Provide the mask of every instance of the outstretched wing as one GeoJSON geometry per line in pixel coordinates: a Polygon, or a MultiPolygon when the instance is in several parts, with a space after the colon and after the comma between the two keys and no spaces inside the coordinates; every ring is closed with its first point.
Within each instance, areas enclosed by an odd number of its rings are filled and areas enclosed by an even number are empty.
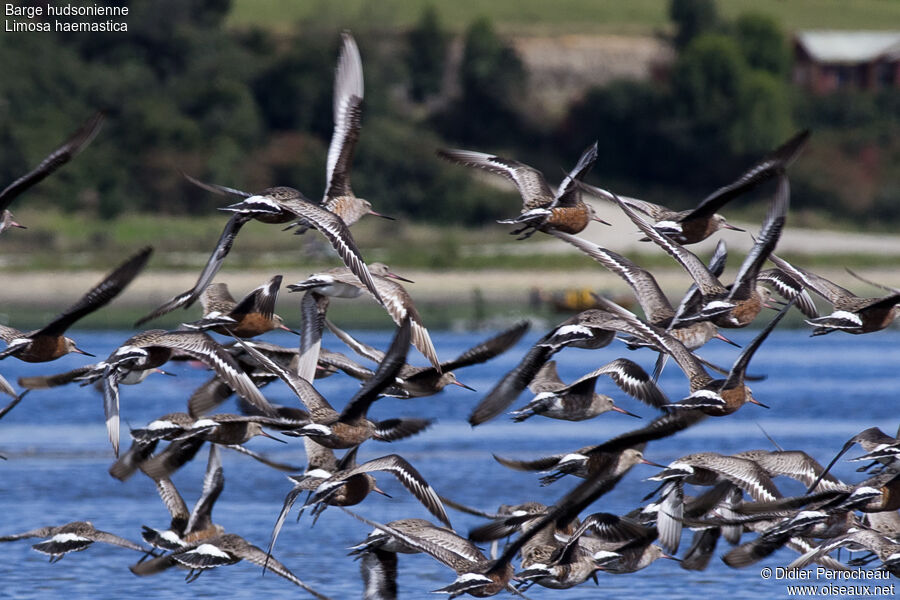
{"type": "Polygon", "coordinates": [[[718,189],[708,196],[692,211],[683,216],[680,221],[685,221],[697,218],[705,218],[711,216],[727,203],[738,196],[753,189],[778,173],[782,173],[796,158],[800,152],[805,146],[810,134],[809,130],[803,130],[742,174],[738,179],[731,183],[718,189]]]}
{"type": "Polygon", "coordinates": [[[554,197],[542,173],[535,169],[520,162],[480,152],[457,149],[443,149],[436,153],[444,159],[467,166],[481,169],[504,177],[512,181],[516,185],[523,201],[523,211],[549,206],[554,197]]]}
{"type": "Polygon", "coordinates": [[[349,32],[343,32],[341,49],[334,82],[334,128],[328,152],[326,175],[327,179],[323,203],[328,209],[328,200],[332,198],[352,194],[349,179],[349,169],[360,132],[363,97],[363,72],[358,47],[349,32]]]}
{"type": "Polygon", "coordinates": [[[24,191],[40,182],[76,156],[96,135],[99,131],[104,119],[104,112],[98,112],[86,122],[68,139],[43,160],[35,169],[17,179],[0,192],[0,212],[7,208],[14,199],[24,191]]]}
{"type": "Polygon", "coordinates": [[[75,322],[105,305],[118,295],[144,268],[153,250],[152,247],[146,247],[117,268],[92,289],[74,305],[56,317],[53,321],[37,332],[33,333],[32,336],[58,336],[64,332],[75,322]]]}
{"type": "Polygon", "coordinates": [[[226,224],[214,250],[193,288],[176,296],[140,319],[135,323],[136,327],[170,312],[180,307],[186,308],[192,305],[200,296],[212,280],[221,267],[233,244],[235,238],[240,230],[251,218],[246,215],[239,213],[234,213],[226,224]]]}

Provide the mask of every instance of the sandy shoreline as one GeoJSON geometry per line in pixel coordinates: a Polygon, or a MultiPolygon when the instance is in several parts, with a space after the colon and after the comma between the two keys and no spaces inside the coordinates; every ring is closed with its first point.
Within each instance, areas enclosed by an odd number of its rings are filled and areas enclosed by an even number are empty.
{"type": "MultiPolygon", "coordinates": [[[[477,292],[489,303],[527,303],[529,293],[536,287],[549,291],[585,287],[611,294],[629,293],[629,289],[621,279],[599,265],[595,268],[568,270],[505,270],[497,269],[441,270],[403,269],[397,271],[416,282],[407,286],[414,299],[426,302],[451,302],[470,301],[477,292]]],[[[859,274],[887,285],[900,285],[900,236],[790,228],[785,229],[778,246],[778,252],[794,255],[810,254],[898,256],[898,266],[856,269],[859,274]]],[[[0,270],[0,308],[21,306],[64,308],[79,297],[106,273],[99,270],[70,271],[52,270],[25,272],[0,270]]],[[[136,279],[115,303],[119,307],[150,308],[193,286],[201,267],[194,269],[171,271],[149,270],[136,279]]],[[[598,215],[611,223],[611,227],[593,224],[580,235],[586,239],[623,254],[662,251],[639,241],[641,236],[617,207],[598,201],[594,204],[598,215]]],[[[237,298],[279,273],[283,273],[285,285],[304,278],[311,272],[308,265],[287,269],[270,268],[247,270],[229,269],[228,261],[216,280],[226,282],[237,298]]],[[[553,255],[579,252],[571,246],[548,236],[539,235],[523,242],[466,246],[461,251],[473,254],[536,254],[553,255]]],[[[653,267],[652,271],[665,292],[675,299],[692,283],[685,272],[673,260],[670,267],[653,267]]],[[[753,244],[748,233],[723,231],[709,239],[690,248],[699,254],[709,254],[718,239],[724,239],[732,251],[746,252],[753,244]]],[[[882,292],[858,281],[848,274],[841,264],[829,268],[815,267],[817,273],[863,295],[880,296],[882,292]]],[[[729,281],[739,265],[733,260],[722,281],[729,281]]],[[[755,232],[760,225],[739,222],[747,231],[755,232]]],[[[205,263],[205,255],[197,258],[205,263]]]]}
{"type": "MultiPolygon", "coordinates": [[[[598,265],[597,269],[567,270],[451,270],[443,271],[403,270],[403,275],[416,282],[405,285],[415,300],[426,302],[446,303],[471,301],[478,293],[486,302],[524,304],[535,287],[550,291],[574,288],[586,288],[610,294],[630,293],[626,284],[619,278],[598,265]]],[[[73,302],[104,276],[105,272],[91,270],[76,272],[21,272],[0,274],[0,307],[28,306],[32,307],[63,308],[73,302]]],[[[149,271],[137,278],[115,302],[117,306],[149,309],[191,287],[196,280],[196,272],[149,271]]],[[[265,270],[231,271],[220,274],[217,280],[226,282],[237,298],[261,284],[273,274],[265,270]]],[[[676,267],[669,269],[654,269],[653,273],[666,293],[673,297],[679,296],[691,283],[685,272],[676,267]]],[[[856,280],[842,268],[816,269],[822,275],[861,294],[881,295],[880,291],[856,280]]],[[[897,284],[900,277],[899,269],[876,268],[856,270],[860,275],[889,284],[897,284]]],[[[303,274],[292,275],[285,272],[285,284],[303,278],[303,274]]]]}

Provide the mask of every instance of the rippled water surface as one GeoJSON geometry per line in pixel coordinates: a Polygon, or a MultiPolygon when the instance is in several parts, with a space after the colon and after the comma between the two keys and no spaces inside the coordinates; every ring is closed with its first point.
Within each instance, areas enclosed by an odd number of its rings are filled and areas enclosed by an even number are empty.
{"type": "MultiPolygon", "coordinates": [[[[847,438],[867,427],[878,426],[890,434],[897,428],[900,384],[900,333],[884,332],[866,336],[833,335],[811,339],[807,332],[775,331],[751,363],[750,372],[768,376],[752,386],[756,397],[771,409],[748,405],[729,417],[707,421],[675,437],[651,444],[645,456],[663,464],[685,454],[700,451],[734,452],[771,446],[761,427],[785,449],[802,449],[826,463],[847,438]]],[[[123,484],[106,474],[113,457],[105,432],[101,397],[93,388],[73,386],[32,393],[0,423],[0,451],[9,459],[0,463],[0,535],[76,520],[90,520],[99,528],[139,541],[141,524],[166,528],[170,518],[150,479],[137,475],[123,484]]],[[[511,351],[489,363],[458,371],[459,379],[480,391],[476,394],[453,386],[437,396],[414,400],[381,399],[371,408],[370,417],[423,416],[437,420],[433,427],[417,437],[391,444],[369,441],[360,450],[361,461],[395,452],[407,457],[441,494],[486,510],[530,500],[552,503],[577,482],[564,479],[548,487],[538,487],[538,475],[511,471],[497,464],[490,454],[527,458],[578,449],[640,425],[635,419],[612,412],[579,424],[535,418],[515,425],[505,416],[472,430],[465,421],[470,410],[505,372],[514,366],[541,332],[534,332],[511,351]]],[[[223,597],[248,598],[306,595],[281,578],[245,563],[206,572],[194,583],[184,584],[184,571],[174,569],[154,577],[136,578],[127,569],[138,557],[128,550],[97,544],[54,565],[29,547],[34,540],[0,544],[0,597],[21,598],[223,597]]],[[[682,571],[675,561],[661,560],[639,573],[616,576],[599,574],[599,589],[592,582],[570,590],[529,589],[529,598],[693,598],[700,594],[731,598],[786,597],[786,581],[762,580],[760,568],[787,564],[794,556],[785,549],[752,568],[734,571],[715,558],[705,572],[682,571]]],[[[358,566],[345,549],[363,539],[370,529],[335,509],[328,509],[313,527],[308,514],[298,522],[288,518],[274,554],[303,580],[334,599],[362,597],[358,566]]],[[[292,487],[283,474],[226,449],[223,456],[226,484],[214,512],[215,522],[265,548],[284,496],[292,487]]],[[[121,387],[123,429],[140,426],[164,413],[182,410],[191,391],[209,376],[202,368],[175,364],[176,377],[150,376],[142,385],[121,387]]],[[[453,572],[424,555],[400,555],[400,597],[420,598],[454,580],[453,572]]],[[[378,483],[392,498],[373,495],[355,509],[380,522],[407,517],[431,517],[389,474],[379,474],[378,483]]],[[[560,376],[567,381],[625,354],[650,370],[655,356],[646,351],[627,353],[619,343],[597,351],[571,349],[558,354],[560,376]]],[[[656,469],[640,464],[591,510],[623,513],[635,507],[656,485],[646,480],[656,469]]],[[[60,372],[85,363],[85,356],[71,356],[53,363],[33,365],[10,359],[0,362],[0,372],[12,382],[19,376],[60,372]]],[[[284,463],[306,464],[301,442],[294,439],[284,445],[259,437],[247,445],[284,463]]],[[[75,332],[79,345],[101,358],[130,335],[124,332],[75,332]]],[[[198,496],[206,460],[202,457],[172,477],[190,507],[198,496]]],[[[433,337],[439,355],[447,360],[490,334],[435,333],[433,337]]],[[[318,389],[339,409],[354,392],[358,382],[341,374],[317,382],[318,389]]],[[[687,395],[687,382],[678,368],[670,364],[660,382],[673,401],[687,395]]],[[[597,390],[614,396],[620,405],[650,420],[654,411],[619,393],[608,380],[601,380],[597,390]]],[[[729,365],[739,351],[713,340],[700,354],[718,364],[729,365]]],[[[290,391],[279,382],[264,389],[272,402],[297,405],[290,391]]],[[[449,511],[455,528],[462,533],[480,523],[479,518],[449,511]]],[[[366,332],[359,337],[383,349],[389,343],[390,332],[366,332]]],[[[836,475],[857,482],[856,463],[840,462],[836,475]]],[[[777,480],[786,494],[800,493],[799,483],[777,480]]],[[[745,344],[755,332],[738,331],[728,335],[745,344]]],[[[267,339],[293,345],[297,338],[276,335],[267,339]]],[[[413,350],[409,359],[425,364],[413,350]]],[[[325,346],[340,349],[332,337],[325,346]]],[[[235,411],[232,401],[222,410],[235,411]]]]}

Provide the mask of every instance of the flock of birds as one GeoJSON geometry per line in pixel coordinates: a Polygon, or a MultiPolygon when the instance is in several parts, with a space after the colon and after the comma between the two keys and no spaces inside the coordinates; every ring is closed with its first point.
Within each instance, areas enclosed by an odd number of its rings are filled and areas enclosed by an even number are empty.
{"type": "MultiPolygon", "coordinates": [[[[539,231],[574,246],[629,283],[643,312],[643,319],[607,300],[564,321],[542,336],[472,411],[468,421],[475,427],[507,411],[527,387],[536,395],[511,415],[516,422],[539,416],[578,422],[611,410],[631,414],[594,389],[598,378],[607,374],[623,392],[660,412],[651,423],[598,444],[534,460],[494,457],[511,469],[545,472],[543,485],[571,475],[583,480],[551,506],[528,501],[490,513],[466,507],[441,496],[404,457],[393,453],[357,464],[357,448],[370,439],[390,442],[423,432],[432,421],[418,418],[368,419],[368,408],[383,395],[412,399],[432,395],[457,382],[454,371],[489,360],[513,346],[529,327],[521,322],[448,361],[442,361],[400,277],[383,264],[367,264],[348,228],[364,215],[379,215],[349,187],[349,169],[360,128],[363,93],[362,65],[355,41],[345,32],[336,69],[333,135],[327,162],[328,183],[321,203],[311,202],[294,188],[274,187],[255,194],[190,179],[208,191],[239,198],[212,255],[193,287],[152,311],[136,325],[200,300],[204,316],[173,331],[150,329],[134,334],[104,359],[69,372],[19,379],[20,393],[0,375],[0,390],[14,398],[0,418],[32,391],[76,382],[95,383],[102,390],[107,428],[116,459],[108,472],[122,482],[139,471],[153,480],[172,519],[166,528],[143,527],[141,544],[78,521],[2,536],[0,541],[40,538],[33,548],[54,560],[102,541],[143,554],[130,570],[145,577],[173,567],[188,568],[190,581],[205,570],[246,560],[285,578],[319,599],[328,597],[307,585],[275,557],[277,535],[298,497],[314,516],[335,505],[374,529],[351,553],[360,558],[366,600],[396,598],[397,553],[426,553],[456,572],[456,580],[435,592],[486,597],[505,590],[521,596],[531,584],[562,590],[596,578],[599,571],[621,575],[645,568],[658,558],[675,558],[685,526],[693,531],[692,543],[679,560],[684,569],[705,569],[721,536],[734,546],[722,558],[731,567],[749,566],[785,546],[801,554],[789,566],[800,567],[815,562],[837,570],[870,563],[900,576],[900,479],[897,474],[900,440],[873,428],[852,437],[834,460],[858,443],[873,471],[860,483],[841,482],[803,451],[700,452],[678,458],[650,479],[661,482],[652,502],[623,515],[583,512],[641,462],[648,443],[678,433],[706,419],[727,417],[753,398],[747,366],[774,327],[792,306],[803,312],[816,335],[839,331],[858,335],[883,329],[895,319],[900,290],[887,288],[884,298],[863,298],[773,254],[790,208],[787,170],[809,138],[801,132],[691,210],[681,211],[618,195],[581,182],[596,160],[596,146],[590,146],[554,192],[540,172],[515,160],[468,150],[439,150],[444,159],[505,177],[516,185],[524,202],[513,232],[525,239],[539,231]],[[282,276],[276,276],[237,302],[215,277],[242,225],[251,219],[324,234],[345,264],[287,287],[302,294],[302,322],[291,330],[274,311],[282,276]],[[277,469],[292,469],[243,447],[249,439],[273,433],[302,438],[309,461],[303,474],[295,475],[265,551],[212,521],[212,510],[225,482],[218,446],[233,448],[277,469]],[[671,304],[650,272],[619,254],[576,236],[596,217],[584,193],[616,203],[647,238],[681,264],[695,282],[677,306],[671,304]],[[166,414],[131,432],[130,447],[119,452],[119,386],[137,384],[175,359],[198,361],[210,368],[212,377],[189,397],[186,412],[166,414]],[[727,253],[721,241],[708,265],[685,247],[732,226],[718,212],[730,201],[770,180],[775,192],[753,245],[730,284],[721,281],[727,253]],[[385,352],[356,340],[326,318],[331,298],[353,298],[366,294],[384,307],[398,326],[385,352]],[[618,358],[568,384],[559,378],[552,356],[566,347],[601,349],[616,339],[660,353],[652,374],[628,358],[618,358]],[[413,517],[379,524],[347,509],[379,490],[373,472],[393,474],[439,523],[413,517]],[[767,307],[779,310],[728,369],[697,358],[694,351],[726,329],[747,326],[767,307]],[[191,511],[170,479],[206,446],[209,450],[201,497],[191,511]],[[360,388],[340,412],[316,390],[313,382],[340,371],[362,381],[360,388]],[[656,381],[670,357],[684,373],[691,387],[687,398],[671,402],[656,381]],[[483,516],[487,523],[463,536],[453,530],[444,505],[483,516]],[[295,393],[302,407],[272,405],[259,389],[279,379],[295,393]],[[326,327],[359,356],[378,365],[374,369],[320,345],[326,327]],[[299,347],[289,348],[251,339],[279,327],[299,334],[299,347]],[[773,481],[780,476],[797,479],[808,488],[801,496],[785,497],[773,481]],[[216,413],[216,408],[235,393],[245,414],[216,413]],[[498,555],[487,556],[475,543],[511,539],[498,555]],[[846,565],[830,555],[840,547],[866,551],[846,565]],[[406,364],[411,344],[428,360],[428,367],[406,364]],[[833,306],[833,313],[820,317],[810,291],[833,306]],[[685,494],[685,484],[702,488],[694,497],[685,494]]],[[[89,355],[64,333],[81,318],[112,301],[145,267],[153,249],[144,247],[49,324],[30,333],[0,325],[1,357],[45,363],[71,352],[89,355]]],[[[0,232],[19,226],[8,209],[12,200],[78,154],[97,133],[104,117],[98,114],[33,170],[0,192],[0,232]]]]}

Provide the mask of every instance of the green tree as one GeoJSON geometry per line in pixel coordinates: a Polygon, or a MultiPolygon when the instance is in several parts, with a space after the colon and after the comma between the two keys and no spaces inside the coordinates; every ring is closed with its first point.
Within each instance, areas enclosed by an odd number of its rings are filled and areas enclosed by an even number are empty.
{"type": "Polygon", "coordinates": [[[515,109],[516,98],[521,95],[525,87],[526,71],[515,50],[498,35],[488,19],[478,19],[470,25],[465,36],[465,48],[460,71],[461,97],[439,121],[441,128],[446,135],[460,142],[478,144],[489,143],[496,145],[512,138],[520,129],[520,121],[515,109]]]}
{"type": "Polygon", "coordinates": [[[714,0],[671,0],[669,8],[670,17],[676,26],[675,45],[679,48],[685,48],[696,36],[712,31],[718,24],[718,15],[714,0]]]}
{"type": "Polygon", "coordinates": [[[729,128],[728,136],[729,147],[734,153],[746,155],[761,154],[777,146],[790,136],[794,129],[791,113],[792,108],[786,84],[771,73],[760,70],[750,70],[742,84],[742,90],[739,97],[736,118],[729,128]]]}
{"type": "Polygon", "coordinates": [[[655,85],[633,80],[619,80],[587,91],[582,99],[571,106],[570,110],[557,132],[558,145],[569,155],[575,156],[595,140],[598,144],[598,158],[594,170],[599,177],[604,178],[609,176],[632,179],[670,179],[665,173],[672,164],[669,146],[663,138],[661,125],[669,109],[670,97],[663,89],[655,85]]]}
{"type": "Polygon", "coordinates": [[[750,67],[767,71],[778,77],[786,77],[789,72],[791,61],[790,49],[785,35],[775,19],[768,15],[757,13],[746,13],[738,17],[734,24],[735,37],[743,55],[750,67]]]}
{"type": "Polygon", "coordinates": [[[727,36],[719,34],[706,34],[696,38],[679,56],[673,70],[672,80],[675,105],[682,115],[690,119],[701,129],[722,128],[737,118],[739,100],[748,67],[735,41],[727,36]]]}
{"type": "Polygon", "coordinates": [[[337,41],[339,37],[336,32],[329,32],[327,36],[319,35],[305,35],[294,40],[289,51],[279,56],[252,81],[253,91],[267,125],[270,129],[312,131],[324,139],[329,137],[333,128],[332,101],[335,62],[337,55],[337,41]]]}
{"type": "Polygon", "coordinates": [[[437,10],[430,4],[423,12],[418,23],[407,35],[407,43],[406,62],[410,79],[410,97],[417,102],[422,102],[429,96],[440,91],[446,60],[448,37],[441,27],[437,10]]]}

